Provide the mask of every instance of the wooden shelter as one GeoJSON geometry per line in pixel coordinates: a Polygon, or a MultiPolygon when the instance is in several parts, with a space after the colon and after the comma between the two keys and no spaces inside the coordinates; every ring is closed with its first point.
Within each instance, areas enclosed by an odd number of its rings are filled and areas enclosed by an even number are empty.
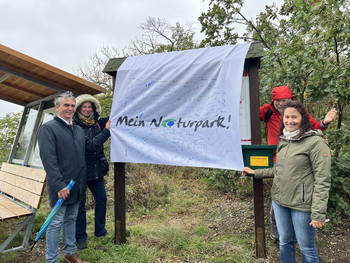
{"type": "Polygon", "coordinates": [[[24,106],[23,114],[11,152],[8,162],[26,166],[43,168],[39,156],[37,143],[37,132],[41,124],[51,119],[56,115],[56,111],[53,102],[54,97],[60,93],[67,91],[71,91],[74,95],[87,94],[95,95],[106,91],[105,89],[93,83],[76,76],[52,66],[14,50],[0,44],[0,99],[20,105],[24,106]]]}

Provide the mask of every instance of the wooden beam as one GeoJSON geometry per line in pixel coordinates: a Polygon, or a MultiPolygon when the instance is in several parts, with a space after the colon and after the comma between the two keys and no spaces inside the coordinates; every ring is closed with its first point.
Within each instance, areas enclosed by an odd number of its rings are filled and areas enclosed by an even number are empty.
{"type": "MultiPolygon", "coordinates": [[[[16,69],[15,72],[19,71],[26,72],[28,68],[34,68],[38,70],[42,74],[33,75],[33,73],[29,73],[32,79],[37,79],[41,78],[40,76],[47,74],[59,76],[61,79],[65,79],[65,82],[72,81],[79,85],[87,86],[85,88],[90,88],[98,92],[94,93],[106,92],[106,89],[99,86],[91,82],[72,74],[62,70],[50,65],[31,57],[12,49],[0,44],[0,64],[3,65],[7,64],[6,68],[11,69],[9,68],[16,69]],[[19,61],[22,65],[24,62],[25,66],[23,67],[18,67],[19,61]]],[[[57,87],[50,85],[49,88],[53,88],[56,90],[57,87]]]]}
{"type": "Polygon", "coordinates": [[[45,96],[41,94],[34,91],[33,91],[26,89],[22,88],[24,87],[19,87],[19,86],[4,82],[1,85],[0,83],[0,88],[3,84],[5,87],[5,88],[10,87],[12,89],[16,90],[20,92],[25,93],[32,95],[33,95],[40,98],[44,98],[45,96]]]}
{"type": "Polygon", "coordinates": [[[121,244],[126,242],[126,222],[125,199],[125,163],[114,163],[114,189],[115,211],[115,244],[121,244]]]}
{"type": "Polygon", "coordinates": [[[10,74],[6,73],[0,77],[0,83],[1,83],[11,76],[10,74]]]}
{"type": "MultiPolygon", "coordinates": [[[[252,58],[248,59],[249,67],[249,74],[250,96],[251,122],[252,144],[261,144],[260,122],[259,95],[259,79],[258,72],[260,64],[260,58],[252,58]]],[[[264,211],[264,200],[263,179],[253,179],[254,203],[255,232],[256,254],[257,258],[266,258],[265,234],[264,211]]]]}
{"type": "Polygon", "coordinates": [[[259,95],[259,79],[258,72],[260,64],[260,58],[250,58],[252,59],[247,59],[249,66],[249,71],[248,69],[249,74],[250,96],[250,103],[251,121],[252,143],[253,144],[261,144],[260,118],[259,95]]]}
{"type": "Polygon", "coordinates": [[[38,79],[17,71],[13,70],[9,68],[4,67],[0,65],[0,70],[5,72],[7,73],[23,79],[31,82],[42,86],[61,93],[67,91],[61,88],[44,81],[38,79]]]}
{"type": "Polygon", "coordinates": [[[3,195],[0,195],[0,220],[8,219],[10,218],[14,218],[27,215],[33,214],[33,212],[15,203],[9,199],[4,197],[3,195]]]}
{"type": "Polygon", "coordinates": [[[5,101],[13,103],[21,106],[25,106],[27,103],[27,102],[14,99],[9,98],[5,96],[0,95],[0,99],[5,101]]]}

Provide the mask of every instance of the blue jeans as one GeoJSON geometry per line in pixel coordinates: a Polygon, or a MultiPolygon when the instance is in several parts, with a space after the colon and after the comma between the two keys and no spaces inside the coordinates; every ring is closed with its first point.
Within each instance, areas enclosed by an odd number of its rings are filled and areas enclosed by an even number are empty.
{"type": "Polygon", "coordinates": [[[280,257],[282,263],[295,263],[295,244],[294,237],[296,237],[298,243],[301,251],[303,259],[303,263],[319,263],[317,248],[316,250],[315,239],[316,229],[309,225],[311,221],[311,212],[303,212],[288,208],[280,206],[276,202],[272,201],[274,211],[279,235],[280,257]]]}
{"type": "Polygon", "coordinates": [[[77,201],[76,203],[69,205],[64,205],[64,203],[53,218],[47,229],[46,234],[46,255],[45,253],[47,263],[58,263],[57,259],[59,256],[58,247],[59,249],[60,232],[62,228],[63,250],[64,254],[68,256],[75,254],[77,249],[75,245],[75,227],[79,205],[77,201]]]}
{"type": "MultiPolygon", "coordinates": [[[[106,208],[107,198],[103,176],[97,180],[91,180],[87,181],[87,185],[89,188],[94,198],[95,202],[95,236],[98,237],[103,236],[107,234],[107,230],[105,229],[106,217],[106,208]]],[[[86,225],[86,209],[85,205],[86,201],[86,186],[83,190],[79,207],[78,217],[76,223],[76,240],[78,244],[87,240],[86,225]]]]}

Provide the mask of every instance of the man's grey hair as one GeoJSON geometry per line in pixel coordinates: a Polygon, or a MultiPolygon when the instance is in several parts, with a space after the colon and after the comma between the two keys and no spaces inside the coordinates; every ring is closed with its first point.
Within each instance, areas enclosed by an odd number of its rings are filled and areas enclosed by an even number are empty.
{"type": "Polygon", "coordinates": [[[66,99],[64,100],[71,99],[75,101],[76,101],[76,100],[72,92],[68,91],[65,92],[60,94],[55,97],[54,101],[54,105],[56,106],[60,106],[61,100],[62,99],[66,99]]]}

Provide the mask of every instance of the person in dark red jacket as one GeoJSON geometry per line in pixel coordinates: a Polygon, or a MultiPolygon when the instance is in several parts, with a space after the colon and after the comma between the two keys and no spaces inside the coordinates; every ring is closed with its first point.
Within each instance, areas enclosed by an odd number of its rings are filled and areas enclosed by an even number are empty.
{"type": "MultiPolygon", "coordinates": [[[[272,91],[272,100],[270,104],[264,104],[260,109],[260,120],[265,121],[265,125],[268,145],[277,145],[279,139],[279,135],[281,123],[281,113],[283,110],[283,106],[289,101],[294,99],[291,91],[288,86],[281,86],[275,87],[272,91]]],[[[325,130],[328,126],[337,116],[337,112],[335,108],[332,108],[326,115],[323,120],[317,121],[309,114],[310,122],[313,128],[316,129],[325,130]]],[[[271,205],[270,216],[270,222],[271,230],[270,237],[274,240],[278,240],[279,238],[273,210],[271,205]]],[[[274,164],[276,160],[275,153],[274,156],[274,164]]]]}
{"type": "MultiPolygon", "coordinates": [[[[280,113],[285,103],[291,100],[294,100],[292,93],[288,86],[281,86],[275,87],[272,91],[272,100],[270,104],[264,104],[260,109],[260,120],[265,121],[267,116],[269,115],[268,112],[270,109],[270,115],[269,119],[266,123],[266,127],[267,141],[268,145],[277,145],[279,138],[279,134],[281,121],[281,117],[280,113]]],[[[336,109],[332,108],[327,114],[323,120],[317,121],[309,114],[311,124],[315,130],[316,129],[325,130],[328,126],[336,117],[337,113],[336,109]]]]}

